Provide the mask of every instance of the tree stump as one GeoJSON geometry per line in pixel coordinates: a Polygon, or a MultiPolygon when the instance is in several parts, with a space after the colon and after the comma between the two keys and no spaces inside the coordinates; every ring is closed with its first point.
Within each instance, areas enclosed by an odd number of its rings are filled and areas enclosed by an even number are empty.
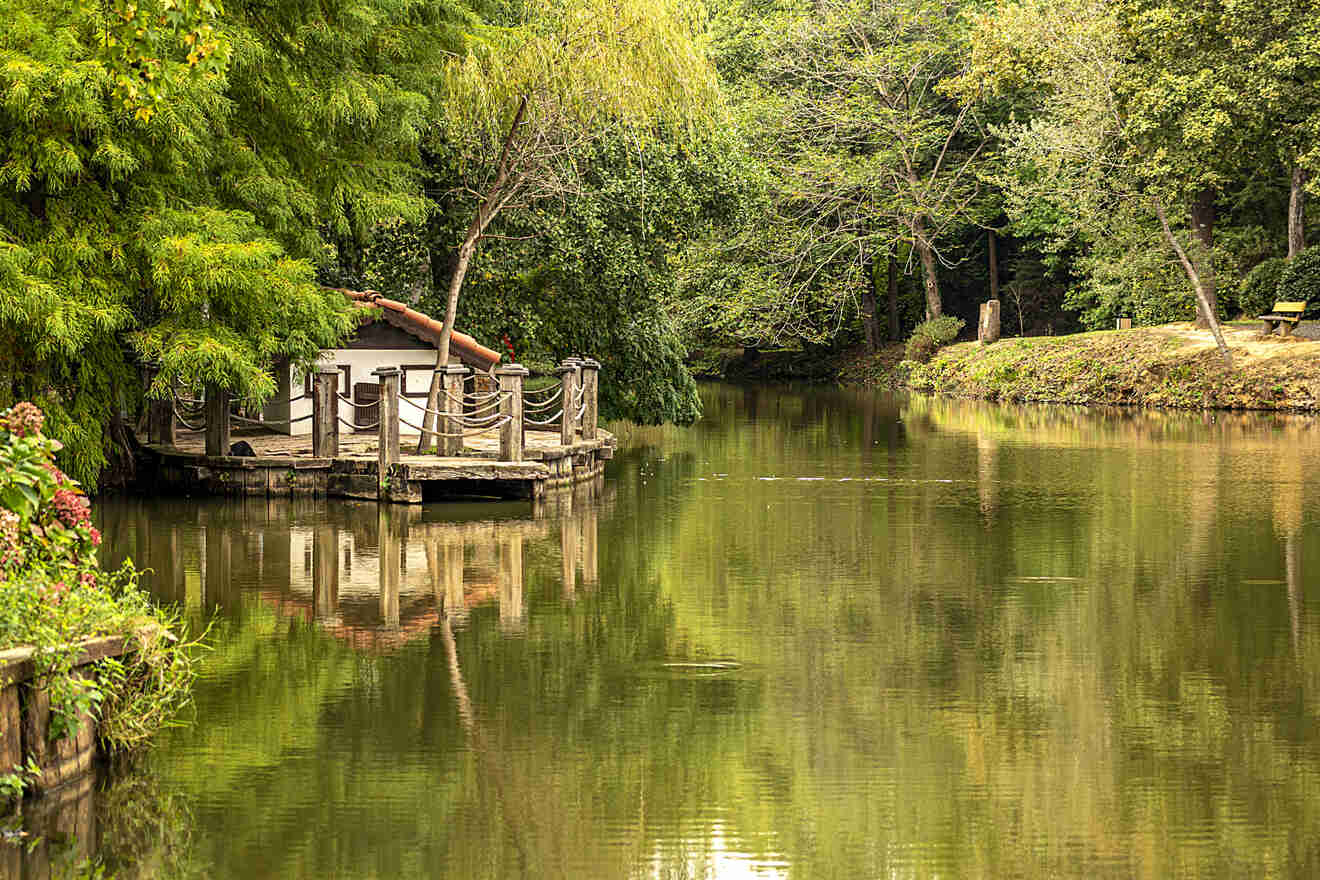
{"type": "Polygon", "coordinates": [[[1000,338],[1001,323],[1000,318],[1000,300],[993,299],[981,304],[978,330],[978,340],[983,344],[992,344],[1000,338]]]}

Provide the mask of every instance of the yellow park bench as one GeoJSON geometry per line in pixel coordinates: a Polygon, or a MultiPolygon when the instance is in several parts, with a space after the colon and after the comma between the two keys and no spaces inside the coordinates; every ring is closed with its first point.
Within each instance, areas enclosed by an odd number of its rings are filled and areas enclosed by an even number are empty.
{"type": "Polygon", "coordinates": [[[1280,327],[1282,336],[1289,336],[1301,320],[1307,304],[1306,302],[1275,302],[1270,313],[1258,316],[1265,323],[1263,332],[1267,335],[1274,333],[1276,327],[1280,327]]]}

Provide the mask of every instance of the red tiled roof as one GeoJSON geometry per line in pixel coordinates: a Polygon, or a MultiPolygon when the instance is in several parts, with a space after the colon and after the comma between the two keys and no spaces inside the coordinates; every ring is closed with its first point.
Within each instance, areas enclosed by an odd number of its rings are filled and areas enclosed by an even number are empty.
{"type": "MultiPolygon", "coordinates": [[[[399,302],[383,297],[377,290],[357,291],[333,287],[357,303],[379,307],[383,318],[392,325],[418,338],[438,346],[444,323],[434,319],[399,302]]],[[[465,364],[479,370],[488,370],[500,361],[501,357],[499,353],[482,345],[472,337],[454,329],[451,335],[450,347],[452,352],[465,364]]]]}

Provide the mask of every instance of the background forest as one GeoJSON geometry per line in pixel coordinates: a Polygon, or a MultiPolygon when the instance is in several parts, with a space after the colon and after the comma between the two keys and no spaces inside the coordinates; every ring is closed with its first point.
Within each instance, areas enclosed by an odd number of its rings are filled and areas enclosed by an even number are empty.
{"type": "Polygon", "coordinates": [[[348,304],[322,286],[373,287],[439,316],[536,367],[580,351],[604,362],[603,414],[646,422],[694,420],[700,409],[685,359],[695,346],[798,347],[816,355],[900,339],[928,315],[974,317],[977,302],[999,295],[1007,332],[1034,335],[1108,326],[1120,314],[1148,324],[1196,318],[1198,295],[1222,318],[1259,313],[1277,298],[1306,299],[1320,272],[1320,249],[1308,250],[1305,203],[1320,156],[1320,22],[1315,3],[1182,0],[935,2],[928,0],[330,0],[291,2],[0,0],[0,406],[30,398],[45,408],[66,469],[89,484],[125,463],[131,426],[145,396],[216,381],[253,404],[275,391],[267,368],[278,357],[308,364],[353,327],[348,304]],[[154,386],[143,389],[136,365],[160,361],[154,386]]]}

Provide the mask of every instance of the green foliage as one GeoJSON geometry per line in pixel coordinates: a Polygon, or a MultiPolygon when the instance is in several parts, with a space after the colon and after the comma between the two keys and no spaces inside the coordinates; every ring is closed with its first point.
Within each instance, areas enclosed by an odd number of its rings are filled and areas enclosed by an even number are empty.
{"type": "Polygon", "coordinates": [[[955,340],[966,324],[963,320],[952,316],[945,315],[937,318],[925,321],[917,325],[906,344],[906,359],[920,363],[927,363],[939,348],[955,340]]]}
{"type": "Polygon", "coordinates": [[[180,644],[167,630],[177,622],[167,613],[155,609],[136,583],[137,573],[129,563],[113,573],[100,569],[95,552],[102,538],[90,522],[88,501],[78,485],[52,463],[58,443],[42,434],[44,417],[38,408],[25,401],[0,414],[0,649],[33,646],[36,671],[50,695],[52,712],[49,730],[52,740],[75,735],[82,718],[90,715],[101,720],[100,736],[112,748],[132,748],[145,742],[187,702],[194,673],[188,645],[180,644]],[[114,635],[137,639],[139,649],[128,657],[104,662],[95,676],[86,677],[73,672],[82,639],[114,635]]]}
{"type": "Polygon", "coordinates": [[[1279,279],[1276,299],[1281,301],[1300,302],[1308,302],[1307,315],[1311,316],[1320,310],[1320,245],[1303,250],[1288,261],[1279,279]]]}
{"type": "Polygon", "coordinates": [[[159,357],[163,368],[152,394],[163,395],[171,383],[223,382],[239,397],[259,401],[273,390],[265,369],[275,357],[307,362],[351,327],[349,303],[316,290],[313,276],[350,242],[389,218],[421,219],[427,207],[417,177],[417,149],[437,87],[434,72],[474,23],[470,12],[451,1],[370,0],[365,7],[334,2],[309,6],[236,3],[224,12],[209,0],[165,0],[92,6],[65,0],[0,0],[0,156],[0,406],[29,398],[47,410],[49,431],[65,444],[59,461],[74,477],[90,485],[127,441],[120,414],[135,414],[143,396],[133,360],[159,357]]]}
{"type": "Polygon", "coordinates": [[[1269,312],[1273,305],[1279,298],[1280,281],[1289,263],[1284,258],[1276,257],[1264,260],[1249,272],[1239,287],[1238,302],[1242,315],[1252,317],[1269,312]]]}
{"type": "Polygon", "coordinates": [[[856,316],[876,270],[894,255],[909,274],[932,274],[931,306],[940,309],[938,260],[955,261],[961,235],[982,211],[976,171],[985,136],[978,108],[948,95],[945,88],[962,71],[967,55],[961,5],[912,0],[763,3],[747,0],[722,7],[713,24],[715,52],[751,157],[748,180],[761,181],[762,194],[756,209],[709,243],[705,260],[692,260],[680,310],[703,340],[771,346],[795,339],[809,345],[829,342],[856,316]]]}
{"type": "MultiPolygon", "coordinates": [[[[617,135],[600,138],[578,157],[580,187],[559,205],[501,215],[490,229],[499,237],[477,253],[468,277],[469,294],[459,301],[457,327],[493,344],[507,335],[518,360],[544,370],[571,353],[588,355],[602,361],[601,404],[604,416],[648,423],[663,421],[691,422],[699,413],[695,386],[684,365],[685,345],[666,306],[672,302],[686,256],[746,202],[743,177],[729,170],[741,159],[720,136],[688,137],[672,130],[645,137],[617,135]]],[[[430,228],[396,226],[365,251],[362,283],[403,298],[420,297],[420,306],[434,314],[443,313],[449,245],[459,237],[468,218],[456,208],[434,217],[430,228]]],[[[448,156],[431,156],[436,180],[449,178],[448,156]]]]}

